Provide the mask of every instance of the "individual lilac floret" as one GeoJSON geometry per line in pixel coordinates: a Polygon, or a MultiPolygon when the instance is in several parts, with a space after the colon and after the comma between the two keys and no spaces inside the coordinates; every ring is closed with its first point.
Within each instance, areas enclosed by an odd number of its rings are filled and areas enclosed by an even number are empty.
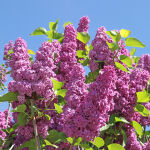
{"type": "Polygon", "coordinates": [[[148,54],[143,55],[141,56],[139,61],[137,67],[140,68],[147,70],[149,73],[150,71],[150,55],[148,54]]]}
{"type": "MultiPolygon", "coordinates": [[[[79,24],[78,25],[77,32],[87,32],[88,34],[89,24],[90,20],[89,20],[88,16],[83,16],[80,20],[79,24]]],[[[77,41],[77,50],[85,50],[85,44],[78,40],[77,41]]]]}

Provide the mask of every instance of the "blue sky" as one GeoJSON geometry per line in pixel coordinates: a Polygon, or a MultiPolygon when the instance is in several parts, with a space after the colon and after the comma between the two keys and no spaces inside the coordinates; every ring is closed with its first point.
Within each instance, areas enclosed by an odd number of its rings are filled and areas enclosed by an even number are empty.
{"type": "MultiPolygon", "coordinates": [[[[5,44],[11,40],[15,41],[16,38],[21,37],[25,39],[28,44],[28,48],[37,51],[40,46],[46,39],[44,36],[38,36],[32,37],[28,35],[36,28],[39,27],[46,27],[48,30],[48,25],[50,21],[54,21],[59,18],[59,23],[58,30],[63,33],[63,24],[68,21],[70,21],[77,27],[80,18],[85,15],[89,16],[90,20],[90,28],[89,32],[91,36],[91,39],[93,39],[95,35],[97,28],[101,26],[106,26],[107,30],[124,28],[132,31],[131,36],[137,38],[143,42],[147,47],[143,49],[137,49],[136,55],[140,56],[142,54],[149,53],[150,47],[150,41],[149,37],[150,33],[150,17],[149,19],[150,11],[150,0],[127,0],[123,1],[119,0],[62,0],[6,0],[0,0],[0,63],[4,62],[3,61],[3,49],[5,44]]],[[[3,110],[7,108],[7,104],[2,103],[0,106],[0,110],[3,110]]]]}

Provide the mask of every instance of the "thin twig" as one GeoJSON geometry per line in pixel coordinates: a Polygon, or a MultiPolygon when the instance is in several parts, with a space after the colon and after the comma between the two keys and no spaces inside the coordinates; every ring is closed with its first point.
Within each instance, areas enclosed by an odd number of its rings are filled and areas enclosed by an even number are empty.
{"type": "Polygon", "coordinates": [[[14,143],[9,149],[10,150],[12,150],[15,145],[14,143]]]}
{"type": "Polygon", "coordinates": [[[9,115],[11,108],[11,103],[9,103],[9,105],[7,114],[6,125],[6,129],[8,126],[9,119],[9,115]]]}
{"type": "MultiPolygon", "coordinates": [[[[31,109],[33,117],[33,121],[34,133],[35,137],[36,147],[37,150],[41,150],[40,146],[40,142],[37,128],[36,119],[34,113],[33,107],[31,109]]],[[[34,106],[34,104],[33,99],[29,100],[31,101],[31,106],[34,106]]]]}

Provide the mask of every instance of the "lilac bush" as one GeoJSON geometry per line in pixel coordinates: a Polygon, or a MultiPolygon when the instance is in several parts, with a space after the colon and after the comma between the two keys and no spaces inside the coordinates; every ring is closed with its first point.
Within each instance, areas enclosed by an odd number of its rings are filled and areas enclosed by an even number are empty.
{"type": "MultiPolygon", "coordinates": [[[[58,33],[57,28],[58,21],[49,23],[50,29],[48,31],[44,28],[38,28],[30,35],[46,35],[49,40],[44,42],[36,53],[28,49],[26,43],[22,38],[18,38],[15,42],[11,41],[4,47],[4,60],[12,78],[8,85],[9,92],[0,97],[0,102],[8,101],[12,107],[13,122],[10,116],[10,106],[8,111],[0,112],[0,136],[1,140],[0,144],[2,150],[11,148],[25,150],[55,150],[85,150],[89,149],[92,150],[110,150],[114,149],[127,150],[150,150],[150,132],[146,130],[146,126],[150,126],[150,108],[149,87],[150,70],[149,68],[150,56],[146,54],[139,57],[134,56],[135,50],[134,48],[129,51],[126,47],[145,47],[144,44],[135,38],[129,37],[130,31],[125,29],[117,30],[107,31],[105,27],[99,27],[95,36],[90,45],[90,37],[88,31],[90,22],[88,16],[83,16],[80,20],[77,29],[70,22],[64,24],[64,33],[58,33]],[[85,70],[84,66],[89,67],[90,71],[85,77],[85,70]],[[31,56],[35,54],[35,59],[31,56]]],[[[7,70],[2,66],[0,69],[0,83],[4,83],[6,79],[7,70]]]]}

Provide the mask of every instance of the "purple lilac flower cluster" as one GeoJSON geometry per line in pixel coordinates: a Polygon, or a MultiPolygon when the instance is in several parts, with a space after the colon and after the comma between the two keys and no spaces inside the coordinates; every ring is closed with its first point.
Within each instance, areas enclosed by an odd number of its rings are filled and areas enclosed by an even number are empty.
{"type": "MultiPolygon", "coordinates": [[[[36,77],[33,83],[32,84],[32,92],[36,92],[36,94],[42,97],[44,97],[49,100],[52,98],[53,94],[53,89],[52,91],[53,85],[51,79],[52,76],[54,78],[56,76],[55,71],[57,68],[57,64],[59,60],[59,57],[56,57],[55,61],[54,58],[55,52],[57,56],[59,56],[59,52],[61,49],[61,48],[60,44],[56,41],[52,42],[54,43],[44,42],[39,50],[36,54],[36,59],[32,66],[32,70],[34,70],[36,77]]],[[[33,82],[33,79],[32,80],[33,82]]]]}
{"type": "Polygon", "coordinates": [[[4,83],[7,79],[7,70],[2,66],[0,66],[0,85],[3,84],[4,84],[4,83]]]}
{"type": "Polygon", "coordinates": [[[142,68],[148,71],[149,73],[150,71],[150,55],[148,54],[143,55],[141,56],[137,66],[138,68],[142,68]]]}
{"type": "Polygon", "coordinates": [[[12,124],[12,120],[11,115],[9,112],[8,122],[7,124],[7,118],[8,110],[3,111],[5,112],[0,112],[0,139],[3,140],[7,137],[7,134],[1,129],[6,129],[6,128],[11,126],[12,124]],[[8,127],[7,125],[8,124],[8,127]]]}
{"type": "MultiPolygon", "coordinates": [[[[89,24],[90,20],[89,20],[88,16],[83,16],[80,20],[79,24],[78,25],[77,32],[87,32],[88,34],[89,24]]],[[[85,44],[78,40],[77,41],[77,50],[85,50],[85,44]]]]}
{"type": "MultiPolygon", "coordinates": [[[[113,57],[115,56],[117,52],[116,51],[112,52],[109,48],[106,42],[112,43],[112,39],[107,36],[105,27],[99,27],[97,31],[96,35],[93,41],[92,40],[93,50],[90,51],[89,55],[90,59],[90,63],[89,66],[92,72],[93,72],[98,69],[100,69],[99,67],[99,63],[95,61],[99,61],[101,65],[102,64],[109,65],[114,65],[114,62],[115,61],[118,61],[117,57],[113,57]],[[112,60],[114,59],[114,61],[112,60]]],[[[121,39],[121,41],[119,41],[120,50],[118,54],[116,55],[118,56],[122,55],[126,55],[129,56],[129,52],[128,51],[125,47],[124,43],[121,39]]]]}
{"type": "Polygon", "coordinates": [[[11,55],[11,53],[9,53],[12,49],[12,53],[13,51],[14,46],[13,41],[9,41],[9,43],[5,45],[4,50],[4,55],[3,59],[5,60],[9,60],[11,55]]]}
{"type": "Polygon", "coordinates": [[[68,89],[66,94],[65,99],[67,103],[64,107],[63,109],[63,113],[61,114],[60,121],[61,127],[64,132],[69,136],[73,137],[76,136],[76,131],[73,130],[73,128],[74,124],[72,124],[73,120],[72,116],[73,116],[77,109],[81,104],[84,100],[88,92],[87,89],[87,85],[83,82],[85,82],[85,78],[84,73],[85,73],[84,69],[81,64],[77,63],[76,54],[76,32],[73,26],[74,25],[69,25],[65,27],[64,36],[64,40],[62,46],[62,50],[60,54],[61,58],[60,72],[64,77],[64,78],[63,82],[65,83],[64,88],[68,89]]]}
{"type": "Polygon", "coordinates": [[[135,130],[132,126],[128,126],[127,129],[126,133],[127,135],[127,140],[126,149],[129,150],[142,150],[142,146],[138,140],[137,141],[137,137],[135,131],[135,130]]]}
{"type": "Polygon", "coordinates": [[[150,141],[146,142],[147,143],[142,144],[137,140],[137,136],[136,135],[135,130],[131,125],[127,125],[126,128],[127,142],[126,147],[125,145],[126,150],[150,150],[150,141]]]}
{"type": "Polygon", "coordinates": [[[25,93],[27,96],[31,96],[32,92],[31,88],[31,84],[30,82],[26,80],[26,70],[30,70],[31,69],[30,64],[31,66],[31,63],[29,59],[29,54],[28,54],[26,42],[21,38],[18,38],[15,43],[14,45],[13,52],[11,55],[11,61],[10,59],[8,63],[11,68],[11,72],[12,70],[11,76],[14,80],[9,83],[8,86],[9,91],[18,92],[19,94],[18,100],[22,99],[21,100],[21,102],[24,102],[25,100],[25,93]]]}
{"type": "MultiPolygon", "coordinates": [[[[64,39],[62,45],[57,41],[53,41],[52,43],[44,42],[36,53],[36,60],[31,64],[26,43],[23,39],[19,38],[16,40],[15,44],[11,41],[5,46],[4,59],[8,61],[7,64],[12,68],[11,77],[14,79],[8,84],[9,91],[18,92],[18,100],[12,103],[13,108],[15,108],[22,103],[27,105],[27,101],[34,96],[35,104],[39,109],[42,112],[51,116],[50,122],[43,116],[36,119],[37,126],[39,135],[45,138],[48,134],[48,129],[55,129],[64,132],[69,137],[74,137],[76,138],[81,137],[85,140],[89,141],[100,135],[100,128],[104,126],[109,120],[110,114],[116,113],[129,121],[135,120],[143,125],[150,125],[149,117],[143,117],[138,113],[134,111],[134,108],[137,103],[137,99],[136,92],[142,91],[145,88],[150,77],[150,71],[149,67],[150,57],[149,55],[144,55],[141,57],[137,67],[129,73],[119,70],[114,67],[114,61],[118,61],[118,56],[123,55],[131,57],[122,40],[119,42],[120,50],[115,59],[116,51],[112,52],[107,45],[107,42],[111,43],[112,39],[107,37],[106,30],[104,27],[100,27],[92,43],[94,49],[89,52],[90,61],[89,66],[92,72],[98,69],[101,69],[95,81],[89,85],[85,84],[85,72],[83,66],[77,62],[76,49],[85,50],[85,44],[76,39],[76,32],[72,24],[70,24],[65,27],[64,34],[64,39]],[[45,110],[45,108],[54,109],[54,103],[57,103],[57,98],[52,89],[53,87],[51,77],[56,79],[64,83],[63,89],[67,89],[66,96],[63,98],[66,100],[66,104],[63,108],[63,113],[59,116],[53,111],[45,110]],[[39,97],[45,98],[41,101],[39,97]],[[98,66],[103,63],[103,67],[98,66]],[[14,51],[10,54],[10,50],[14,51]]],[[[129,150],[149,150],[150,146],[149,142],[145,143],[143,147],[137,139],[135,132],[133,127],[126,125],[127,142],[126,149],[129,150]]],[[[18,127],[17,132],[17,136],[15,141],[16,147],[29,140],[34,136],[32,118],[26,125],[18,127]]],[[[88,32],[89,25],[89,21],[88,17],[82,17],[79,23],[78,32],[88,32]]],[[[60,143],[58,150],[69,149],[69,143],[60,143]]],[[[6,128],[4,124],[6,123],[6,114],[0,113],[3,118],[1,128],[6,128]]],[[[7,135],[0,129],[0,135],[3,140],[7,135]]],[[[13,113],[14,121],[18,122],[17,118],[19,113],[13,113]]],[[[150,103],[144,104],[147,109],[150,109],[150,103]]],[[[53,148],[48,145],[47,150],[53,150],[53,148]]],[[[27,106],[27,112],[31,109],[27,106]]]]}
{"type": "Polygon", "coordinates": [[[136,114],[135,113],[134,108],[137,103],[136,91],[137,92],[142,91],[144,87],[145,88],[146,88],[147,82],[150,77],[150,75],[146,70],[138,69],[133,70],[130,75],[127,73],[117,69],[116,71],[118,79],[116,82],[116,88],[114,97],[115,107],[114,111],[120,113],[120,115],[123,115],[126,119],[130,121],[134,119],[132,118],[138,118],[137,116],[135,117],[136,114]]]}
{"type": "Polygon", "coordinates": [[[63,124],[64,126],[64,132],[68,135],[66,136],[77,137],[81,137],[85,140],[90,140],[99,135],[100,131],[100,127],[104,126],[109,119],[108,111],[112,111],[112,110],[114,106],[113,97],[113,91],[115,88],[115,83],[114,85],[116,78],[115,71],[114,67],[110,66],[108,66],[103,69],[103,73],[99,75],[96,81],[90,85],[90,91],[85,99],[81,104],[76,110],[73,110],[67,107],[64,116],[67,118],[67,123],[63,124]]]}
{"type": "MultiPolygon", "coordinates": [[[[59,61],[59,52],[61,48],[60,44],[56,41],[52,43],[46,42],[44,42],[39,50],[36,54],[36,59],[32,65],[29,59],[29,55],[28,53],[27,46],[24,40],[20,38],[18,38],[14,44],[13,53],[11,54],[11,58],[8,62],[12,70],[11,76],[12,76],[14,80],[8,84],[9,91],[17,92],[19,93],[18,100],[17,102],[13,102],[13,108],[16,108],[19,104],[23,104],[26,103],[27,99],[32,97],[33,93],[36,93],[37,96],[40,96],[45,98],[46,99],[42,101],[42,105],[40,100],[36,99],[35,103],[42,109],[44,107],[50,102],[53,95],[53,93],[52,89],[53,85],[50,78],[55,76],[55,72],[57,68],[57,65],[59,61]],[[56,55],[55,59],[54,55],[56,55]]],[[[33,136],[33,128],[32,121],[31,121],[26,125],[18,128],[17,133],[17,137],[15,142],[16,146],[18,146],[24,142],[32,138],[33,136]]],[[[44,137],[48,135],[47,131],[49,127],[49,124],[47,120],[43,117],[38,120],[37,121],[38,130],[40,135],[44,137]]],[[[14,121],[17,122],[17,118],[19,113],[13,113],[14,121]]]]}

